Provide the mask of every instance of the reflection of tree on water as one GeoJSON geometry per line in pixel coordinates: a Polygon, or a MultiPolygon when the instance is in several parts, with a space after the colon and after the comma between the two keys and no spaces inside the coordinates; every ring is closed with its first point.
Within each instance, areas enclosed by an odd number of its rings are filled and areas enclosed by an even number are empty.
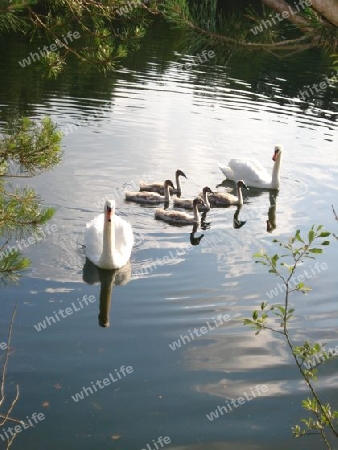
{"type": "Polygon", "coordinates": [[[130,262],[122,268],[117,270],[107,270],[101,269],[96,266],[87,258],[83,268],[83,281],[91,285],[98,283],[100,283],[100,293],[99,316],[98,315],[99,322],[99,326],[104,327],[109,327],[110,323],[109,319],[112,295],[114,285],[125,285],[130,281],[131,275],[131,267],[130,262]]]}

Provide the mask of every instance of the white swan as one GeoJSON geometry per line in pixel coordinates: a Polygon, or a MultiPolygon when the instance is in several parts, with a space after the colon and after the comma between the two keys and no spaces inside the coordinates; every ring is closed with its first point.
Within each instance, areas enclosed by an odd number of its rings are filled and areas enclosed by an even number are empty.
{"type": "Polygon", "coordinates": [[[126,221],[120,217],[115,215],[115,200],[107,200],[104,209],[104,213],[97,216],[92,220],[86,224],[85,237],[86,255],[88,259],[101,269],[118,269],[123,267],[129,260],[134,241],[131,225],[126,221]]]}
{"type": "MultiPolygon", "coordinates": [[[[162,182],[157,182],[149,184],[146,183],[142,181],[140,183],[140,191],[155,192],[157,192],[162,195],[165,193],[164,187],[164,183],[162,182]]],[[[171,194],[176,193],[180,193],[181,191],[180,176],[187,178],[183,171],[179,169],[177,169],[175,174],[176,184],[176,189],[173,185],[173,189],[171,190],[171,194]]]]}
{"type": "Polygon", "coordinates": [[[219,167],[227,179],[235,181],[240,179],[244,179],[248,186],[266,189],[273,189],[278,190],[280,186],[280,170],[281,166],[283,149],[281,145],[276,145],[274,150],[273,161],[275,161],[271,176],[262,165],[257,160],[246,160],[234,159],[230,160],[229,165],[225,166],[218,164],[219,167]]]}
{"type": "Polygon", "coordinates": [[[171,180],[165,180],[164,185],[165,187],[164,196],[156,192],[135,192],[125,191],[125,199],[129,201],[140,203],[153,204],[157,204],[165,202],[169,202],[170,196],[169,188],[174,186],[171,180]]]}
{"type": "MultiPolygon", "coordinates": [[[[210,204],[208,198],[208,193],[213,193],[213,192],[210,188],[211,187],[204,187],[202,191],[202,196],[204,203],[205,204],[199,204],[198,207],[199,211],[210,211],[210,204]]],[[[191,199],[183,199],[176,197],[175,197],[173,201],[174,206],[186,209],[193,209],[193,200],[191,199]]]]}
{"type": "Polygon", "coordinates": [[[162,208],[155,209],[155,218],[161,220],[174,224],[181,225],[189,225],[197,223],[200,223],[201,218],[198,209],[198,204],[204,204],[202,197],[198,197],[193,200],[193,215],[184,212],[171,210],[167,210],[162,208]]]}
{"type": "Polygon", "coordinates": [[[210,194],[209,195],[208,199],[212,207],[213,206],[218,206],[239,205],[243,205],[243,203],[242,188],[249,189],[246,185],[243,180],[239,180],[236,184],[236,186],[237,196],[231,194],[227,192],[226,193],[222,193],[218,192],[210,194]]]}

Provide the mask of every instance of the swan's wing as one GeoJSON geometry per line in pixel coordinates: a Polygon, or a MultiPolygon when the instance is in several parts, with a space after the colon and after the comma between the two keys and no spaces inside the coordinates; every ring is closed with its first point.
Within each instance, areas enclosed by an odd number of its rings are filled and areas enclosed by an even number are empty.
{"type": "Polygon", "coordinates": [[[86,256],[96,265],[101,256],[103,248],[103,231],[104,213],[102,213],[86,224],[85,235],[86,256]]]}
{"type": "MultiPolygon", "coordinates": [[[[122,266],[127,263],[130,257],[131,251],[134,244],[134,238],[132,228],[130,224],[125,220],[119,216],[115,215],[114,217],[115,233],[115,251],[116,255],[120,260],[118,264],[122,266]]],[[[115,261],[115,255],[114,258],[115,261]]]]}
{"type": "Polygon", "coordinates": [[[271,183],[271,176],[261,164],[261,163],[256,160],[250,160],[232,159],[229,163],[234,175],[234,181],[240,180],[244,180],[245,183],[252,186],[258,185],[267,184],[271,183]]]}
{"type": "Polygon", "coordinates": [[[234,180],[234,175],[233,171],[229,166],[225,166],[219,163],[218,164],[218,165],[220,169],[226,178],[226,179],[233,180],[234,180]]]}
{"type": "Polygon", "coordinates": [[[140,191],[157,192],[161,194],[164,193],[164,182],[147,183],[142,181],[140,181],[140,191]]]}

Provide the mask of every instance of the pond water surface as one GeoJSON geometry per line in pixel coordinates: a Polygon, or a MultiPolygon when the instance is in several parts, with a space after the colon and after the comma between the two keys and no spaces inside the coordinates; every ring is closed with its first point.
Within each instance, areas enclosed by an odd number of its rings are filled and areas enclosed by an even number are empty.
{"type": "MultiPolygon", "coordinates": [[[[283,339],[268,331],[256,335],[242,323],[262,301],[269,301],[270,290],[277,289],[272,301],[283,301],[276,278],[255,262],[253,254],[262,249],[274,252],[273,238],[286,239],[298,229],[305,233],[314,223],[338,234],[331,204],[338,210],[337,191],[338,168],[337,145],[337,100],[333,90],[304,103],[297,98],[298,91],[319,78],[316,55],[301,56],[291,63],[266,57],[258,65],[235,56],[226,67],[206,63],[185,71],[178,68],[179,55],[175,54],[173,31],[155,23],[140,51],[127,59],[123,67],[107,78],[73,69],[55,81],[43,81],[33,67],[21,69],[16,62],[30,50],[21,42],[2,43],[1,121],[5,121],[16,110],[37,119],[48,114],[62,129],[72,130],[63,139],[64,160],[55,170],[28,181],[36,188],[45,204],[55,207],[56,213],[50,224],[58,228],[42,242],[24,250],[33,263],[18,286],[9,285],[1,289],[0,342],[5,341],[14,303],[18,303],[8,374],[8,396],[14,395],[15,385],[20,384],[20,400],[14,412],[19,419],[42,412],[46,419],[17,436],[12,449],[86,449],[109,448],[123,450],[154,449],[159,436],[171,439],[165,448],[178,450],[301,449],[318,449],[321,445],[315,436],[294,441],[289,428],[306,416],[300,401],[308,395],[283,339]],[[216,165],[235,157],[257,158],[271,171],[273,148],[278,143],[284,146],[281,187],[277,198],[254,189],[245,192],[245,202],[236,219],[246,222],[239,228],[234,226],[236,207],[212,209],[206,218],[208,225],[191,236],[191,227],[176,227],[154,220],[154,208],[124,202],[124,190],[137,188],[140,179],[154,181],[172,177],[177,168],[183,169],[189,179],[182,181],[183,195],[191,198],[207,185],[214,189],[225,179],[216,165]],[[129,266],[121,273],[106,275],[85,264],[84,225],[102,210],[106,198],[116,198],[116,212],[131,222],[136,239],[129,266]],[[242,396],[246,402],[210,421],[206,415],[242,396]],[[69,306],[75,312],[37,331],[36,325],[69,306]],[[101,302],[101,315],[109,314],[110,327],[102,328],[97,321],[101,302]],[[89,386],[108,377],[112,382],[90,394],[89,386]],[[173,350],[169,344],[180,339],[181,347],[173,350]],[[88,389],[82,400],[71,398],[88,389]],[[193,332],[209,325],[207,334],[193,332]],[[273,229],[267,232],[267,219],[273,229]],[[131,366],[127,374],[121,368],[131,366]]],[[[296,310],[290,333],[297,344],[309,339],[337,346],[337,243],[334,239],[317,261],[327,265],[319,272],[311,260],[298,270],[307,271],[312,292],[307,296],[296,294],[291,298],[296,310]]],[[[337,359],[324,367],[320,376],[323,398],[337,404],[337,359]]]]}

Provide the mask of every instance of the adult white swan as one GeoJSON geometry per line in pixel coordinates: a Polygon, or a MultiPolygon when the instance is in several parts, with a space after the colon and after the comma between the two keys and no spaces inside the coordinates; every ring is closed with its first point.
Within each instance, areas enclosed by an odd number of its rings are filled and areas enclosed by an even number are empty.
{"type": "Polygon", "coordinates": [[[280,186],[280,171],[282,160],[283,149],[281,145],[275,145],[274,154],[272,158],[274,162],[273,170],[271,176],[257,160],[248,160],[234,159],[230,160],[229,165],[225,166],[218,163],[220,169],[226,177],[227,179],[235,181],[242,179],[244,180],[248,186],[266,189],[273,189],[278,190],[280,186]]]}
{"type": "MultiPolygon", "coordinates": [[[[158,192],[159,194],[164,195],[165,191],[165,189],[164,182],[156,182],[148,184],[142,181],[140,183],[140,191],[154,192],[158,192]]],[[[175,173],[176,187],[176,189],[173,185],[171,192],[173,195],[173,193],[180,194],[181,192],[180,176],[187,178],[183,171],[179,169],[177,169],[175,173]]]]}
{"type": "Polygon", "coordinates": [[[130,224],[120,217],[115,215],[115,200],[107,200],[104,207],[104,212],[86,224],[85,237],[86,254],[87,258],[100,268],[105,269],[120,269],[127,263],[130,258],[131,252],[134,242],[132,229],[130,224]]]}

